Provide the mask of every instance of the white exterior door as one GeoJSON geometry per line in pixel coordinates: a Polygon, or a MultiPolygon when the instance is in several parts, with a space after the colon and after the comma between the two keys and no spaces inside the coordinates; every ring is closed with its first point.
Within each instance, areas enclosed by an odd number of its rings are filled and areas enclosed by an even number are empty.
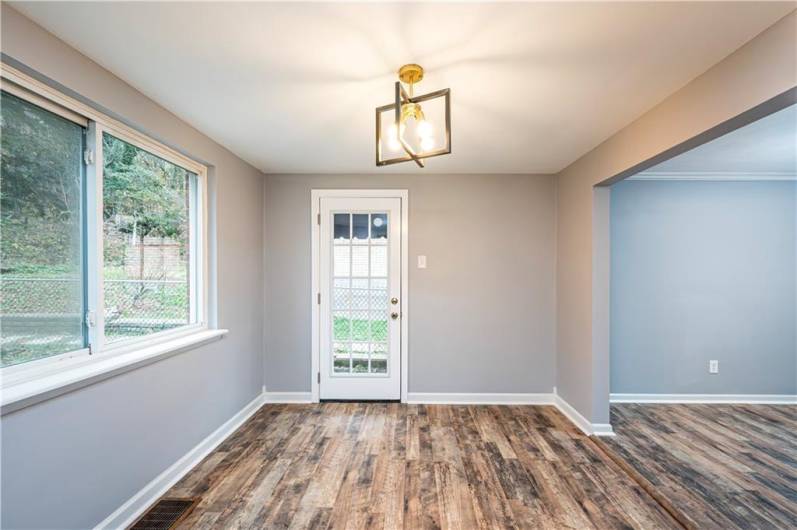
{"type": "Polygon", "coordinates": [[[320,353],[319,366],[319,399],[364,400],[398,400],[401,393],[401,198],[322,197],[320,201],[319,260],[320,313],[319,324],[320,353]]]}

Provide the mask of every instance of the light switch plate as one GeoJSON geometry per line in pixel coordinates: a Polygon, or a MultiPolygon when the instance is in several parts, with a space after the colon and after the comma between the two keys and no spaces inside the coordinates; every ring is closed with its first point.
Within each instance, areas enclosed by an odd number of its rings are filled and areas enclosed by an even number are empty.
{"type": "Polygon", "coordinates": [[[719,361],[717,360],[710,360],[709,363],[709,373],[714,374],[718,374],[719,370],[719,361]]]}
{"type": "Polygon", "coordinates": [[[425,255],[418,255],[417,260],[417,265],[419,269],[423,269],[427,268],[427,260],[425,255]]]}

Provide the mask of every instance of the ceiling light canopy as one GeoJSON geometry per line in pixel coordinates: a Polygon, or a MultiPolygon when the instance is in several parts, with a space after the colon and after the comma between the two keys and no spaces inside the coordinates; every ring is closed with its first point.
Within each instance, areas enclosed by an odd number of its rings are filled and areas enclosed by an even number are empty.
{"type": "Polygon", "coordinates": [[[450,110],[450,89],[444,89],[418,96],[414,95],[414,85],[423,79],[424,71],[422,67],[416,64],[407,64],[400,68],[398,73],[399,81],[395,82],[394,103],[376,108],[376,166],[382,166],[404,162],[414,161],[419,167],[424,167],[423,159],[451,153],[450,110]],[[404,84],[409,87],[405,91],[404,84]]]}

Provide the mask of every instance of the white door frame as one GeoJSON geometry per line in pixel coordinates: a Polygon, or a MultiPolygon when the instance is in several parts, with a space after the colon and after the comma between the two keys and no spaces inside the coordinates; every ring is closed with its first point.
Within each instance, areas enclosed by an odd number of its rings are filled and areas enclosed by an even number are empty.
{"type": "Polygon", "coordinates": [[[312,264],[311,291],[310,295],[312,311],[311,320],[311,378],[312,401],[317,403],[320,399],[319,375],[320,371],[320,307],[318,300],[320,289],[320,198],[337,197],[364,198],[401,198],[401,276],[400,280],[402,305],[400,348],[401,377],[401,393],[400,398],[402,403],[407,402],[408,384],[408,333],[409,311],[408,280],[409,264],[408,241],[408,189],[311,189],[311,248],[312,264]]]}

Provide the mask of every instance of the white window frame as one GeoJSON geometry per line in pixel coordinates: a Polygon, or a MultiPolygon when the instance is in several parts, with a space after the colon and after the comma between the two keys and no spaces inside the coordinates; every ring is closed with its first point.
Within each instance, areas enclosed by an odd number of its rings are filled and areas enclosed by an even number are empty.
{"type": "MultiPolygon", "coordinates": [[[[210,330],[209,319],[208,191],[206,166],[149,137],[137,130],[65,94],[5,63],[0,62],[0,88],[47,110],[86,127],[86,149],[93,151],[93,161],[86,164],[87,210],[86,250],[88,258],[86,277],[88,296],[87,316],[91,315],[93,322],[88,328],[89,347],[7,367],[0,368],[0,406],[3,412],[18,408],[14,402],[15,396],[24,395],[30,397],[35,394],[37,380],[52,390],[45,379],[60,376],[66,370],[86,370],[99,363],[121,356],[128,358],[130,366],[137,364],[136,352],[144,352],[150,359],[154,351],[170,353],[169,343],[182,348],[193,341],[198,343],[223,335],[227,330],[210,330]],[[173,329],[105,344],[104,327],[103,251],[102,184],[103,180],[102,141],[104,132],[196,174],[195,185],[189,189],[194,207],[189,210],[191,229],[189,244],[191,264],[189,282],[190,320],[195,322],[173,329]],[[31,388],[15,388],[21,385],[31,388]]],[[[79,373],[73,373],[69,379],[81,378],[79,373]]],[[[113,371],[119,373],[118,358],[113,371]]]]}

